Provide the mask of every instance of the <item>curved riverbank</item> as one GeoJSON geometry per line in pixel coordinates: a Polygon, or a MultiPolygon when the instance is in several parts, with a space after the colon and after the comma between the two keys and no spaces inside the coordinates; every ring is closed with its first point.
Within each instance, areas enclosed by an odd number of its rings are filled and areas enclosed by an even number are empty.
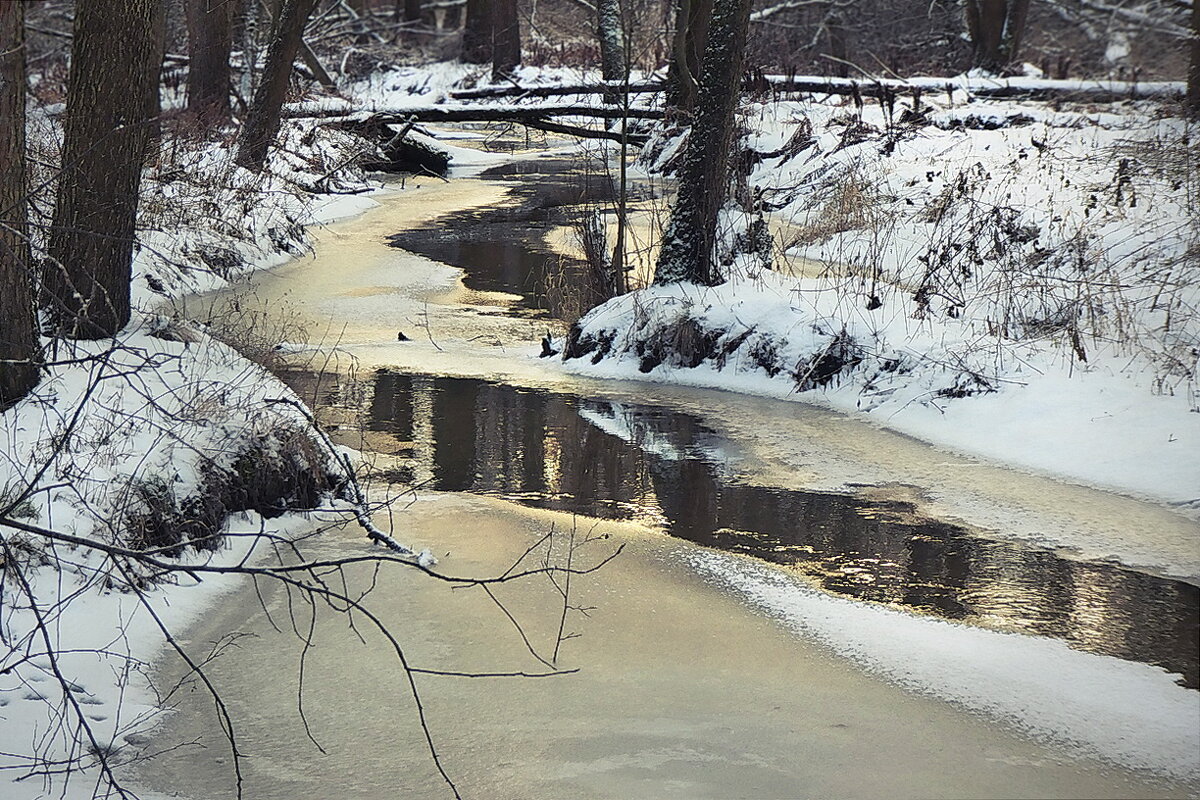
{"type": "MultiPolygon", "coordinates": [[[[572,583],[573,602],[591,609],[588,618],[572,614],[567,628],[583,635],[565,642],[559,666],[581,673],[541,679],[418,677],[438,752],[465,797],[576,798],[881,797],[1179,797],[1187,788],[1076,758],[997,729],[986,720],[866,676],[699,577],[679,557],[680,544],[637,525],[606,522],[592,531],[625,543],[624,553],[597,573],[572,583]]],[[[328,752],[317,754],[296,715],[296,667],[300,644],[290,632],[276,633],[260,613],[253,588],[245,587],[188,634],[196,647],[235,630],[254,634],[211,666],[239,727],[239,743],[247,754],[245,794],[262,800],[296,797],[450,797],[431,764],[395,656],[370,632],[365,646],[335,615],[321,615],[315,646],[306,654],[304,707],[314,736],[328,752]]],[[[530,657],[517,633],[483,592],[432,584],[414,572],[383,572],[369,602],[396,633],[411,663],[421,667],[475,671],[546,670],[530,657]]],[[[438,494],[407,508],[403,518],[410,539],[437,545],[443,568],[456,574],[497,575],[549,530],[570,531],[581,520],[471,496],[438,494]]],[[[232,773],[207,698],[191,692],[159,735],[160,741],[201,741],[206,750],[185,749],[159,757],[140,772],[144,787],[185,796],[232,797],[232,773]]],[[[560,599],[543,581],[497,591],[539,650],[552,644],[560,599]]],[[[281,623],[288,618],[286,593],[266,589],[265,604],[281,623]]],[[[348,543],[328,540],[321,553],[338,554],[348,543]]]]}

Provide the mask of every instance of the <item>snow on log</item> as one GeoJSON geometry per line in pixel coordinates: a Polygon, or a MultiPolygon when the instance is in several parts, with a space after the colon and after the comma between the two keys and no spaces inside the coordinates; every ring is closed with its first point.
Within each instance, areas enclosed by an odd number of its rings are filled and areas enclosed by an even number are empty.
{"type": "MultiPolygon", "coordinates": [[[[1073,100],[1092,102],[1117,102],[1133,99],[1169,99],[1183,96],[1187,86],[1182,82],[1139,82],[1083,80],[1064,80],[962,76],[947,78],[921,77],[904,80],[890,79],[858,79],[818,76],[790,76],[772,75],[748,81],[745,88],[766,88],[772,91],[836,95],[855,95],[877,98],[887,94],[897,95],[911,92],[916,89],[934,91],[952,90],[980,99],[1073,100]]],[[[558,96],[629,93],[634,94],[656,93],[666,90],[664,81],[630,83],[627,87],[619,82],[530,86],[511,85],[491,86],[451,92],[450,97],[456,100],[503,98],[540,98],[558,96]]]]}
{"type": "Polygon", "coordinates": [[[664,113],[659,109],[569,105],[481,105],[360,108],[346,103],[301,103],[284,106],[282,118],[293,119],[314,118],[346,123],[371,119],[386,124],[399,124],[413,120],[420,122],[520,122],[556,116],[589,117],[612,119],[626,117],[634,119],[661,119],[664,113]]]}

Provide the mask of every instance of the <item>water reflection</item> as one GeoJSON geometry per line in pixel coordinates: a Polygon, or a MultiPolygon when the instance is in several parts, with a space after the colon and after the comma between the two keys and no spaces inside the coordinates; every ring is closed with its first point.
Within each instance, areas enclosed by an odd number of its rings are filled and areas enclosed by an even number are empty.
{"type": "MultiPolygon", "coordinates": [[[[571,296],[571,288],[589,287],[593,279],[584,262],[558,254],[544,244],[544,236],[553,228],[571,223],[583,203],[610,203],[615,195],[612,179],[606,173],[578,169],[575,163],[557,158],[501,165],[483,172],[481,178],[510,178],[535,174],[538,179],[520,182],[509,194],[509,203],[489,208],[464,210],[440,217],[428,227],[405,230],[388,238],[391,245],[464,270],[464,286],[475,291],[500,292],[520,296],[513,309],[527,313],[543,311],[557,317],[576,311],[581,300],[571,296]]],[[[631,202],[642,198],[645,189],[631,186],[631,202]]],[[[596,302],[599,298],[583,298],[585,308],[596,302]]]]}
{"type": "Polygon", "coordinates": [[[914,517],[912,505],[834,493],[798,491],[738,484],[724,474],[720,440],[692,416],[647,406],[622,405],[480,381],[382,372],[376,377],[367,426],[409,444],[416,479],[429,480],[438,488],[494,495],[535,506],[606,518],[640,520],[702,545],[748,554],[798,570],[827,591],[1006,630],[1058,637],[1081,649],[1159,665],[1184,675],[1188,687],[1200,687],[1198,627],[1200,588],[1110,564],[1064,559],[1052,551],[982,538],[951,524],[914,517]]]}

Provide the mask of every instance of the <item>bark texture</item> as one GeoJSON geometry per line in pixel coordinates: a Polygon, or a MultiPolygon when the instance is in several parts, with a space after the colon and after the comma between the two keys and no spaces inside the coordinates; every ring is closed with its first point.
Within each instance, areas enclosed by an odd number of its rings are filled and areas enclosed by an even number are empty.
{"type": "Polygon", "coordinates": [[[521,64],[521,42],[520,21],[517,0],[493,0],[494,15],[493,20],[493,82],[507,80],[513,76],[517,67],[521,64]]]}
{"type": "Polygon", "coordinates": [[[466,13],[462,37],[461,60],[467,63],[485,64],[492,60],[492,26],[493,0],[466,0],[466,13]]]}
{"type": "Polygon", "coordinates": [[[262,74],[239,139],[236,163],[242,167],[256,171],[263,169],[270,148],[279,133],[282,106],[285,99],[292,67],[301,46],[303,30],[317,0],[284,0],[277,17],[262,74]]]}
{"type": "Polygon", "coordinates": [[[966,0],[965,7],[968,33],[973,49],[973,66],[984,69],[995,74],[1004,74],[1016,61],[1024,31],[1029,8],[1030,0],[966,0]]]}
{"type": "MultiPolygon", "coordinates": [[[[596,0],[597,16],[597,34],[600,51],[602,76],[603,80],[613,82],[625,81],[627,77],[625,47],[621,10],[621,0],[596,0]]],[[[617,95],[610,93],[605,98],[605,102],[613,103],[617,102],[617,95]]]]}
{"type": "Polygon", "coordinates": [[[676,11],[676,27],[672,47],[672,57],[668,70],[667,104],[675,108],[686,111],[694,106],[704,58],[711,20],[716,13],[713,0],[677,0],[676,11]]]}
{"type": "Polygon", "coordinates": [[[24,6],[19,3],[0,3],[0,409],[6,408],[29,392],[38,382],[39,345],[32,289],[31,255],[27,235],[27,189],[25,183],[25,87],[24,6]]]}
{"type": "Polygon", "coordinates": [[[1189,66],[1187,96],[1186,104],[1189,115],[1193,119],[1200,119],[1200,2],[1193,0],[1191,18],[1190,64],[1189,66]]]}
{"type": "Polygon", "coordinates": [[[680,172],[677,196],[665,234],[656,269],[655,284],[685,281],[714,285],[722,281],[713,259],[718,214],[727,195],[729,154],[733,143],[734,117],[739,95],[752,0],[716,0],[704,55],[703,68],[696,100],[695,116],[680,172]]]}
{"type": "Polygon", "coordinates": [[[231,80],[230,57],[233,35],[233,23],[237,3],[233,0],[185,0],[189,53],[189,66],[187,88],[187,102],[189,111],[207,121],[220,122],[230,117],[230,90],[231,80]]]}
{"type": "Polygon", "coordinates": [[[68,337],[91,339],[112,336],[130,321],[131,262],[139,187],[144,159],[154,120],[151,113],[162,56],[160,0],[90,0],[77,3],[64,125],[63,165],[48,248],[49,261],[43,276],[43,304],[56,331],[68,337]]]}

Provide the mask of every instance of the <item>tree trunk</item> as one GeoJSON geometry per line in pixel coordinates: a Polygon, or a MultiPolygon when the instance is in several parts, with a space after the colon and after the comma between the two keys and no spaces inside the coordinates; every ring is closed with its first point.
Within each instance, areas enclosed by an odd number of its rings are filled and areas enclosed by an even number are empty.
{"type": "Polygon", "coordinates": [[[727,194],[729,153],[733,144],[734,116],[739,96],[752,0],[716,0],[704,55],[703,70],[697,94],[695,116],[680,172],[677,194],[656,267],[655,284],[685,281],[714,285],[722,280],[712,259],[718,215],[727,194]]]}
{"type": "Polygon", "coordinates": [[[465,21],[463,30],[461,60],[466,63],[485,64],[492,60],[492,0],[467,0],[465,21]]]}
{"type": "Polygon", "coordinates": [[[0,3],[0,411],[27,394],[38,382],[39,343],[32,289],[31,255],[27,235],[27,188],[25,182],[25,100],[26,90],[23,3],[0,3]]]}
{"type": "Polygon", "coordinates": [[[825,26],[829,41],[829,52],[833,62],[831,68],[834,75],[841,77],[849,77],[849,57],[848,34],[844,20],[838,9],[832,9],[825,18],[825,26]]]}
{"type": "Polygon", "coordinates": [[[404,22],[415,24],[420,22],[422,18],[423,8],[423,4],[422,0],[403,0],[404,12],[404,22]]]}
{"type": "Polygon", "coordinates": [[[968,33],[973,49],[973,66],[998,74],[1006,72],[1016,60],[1023,35],[1029,8],[1030,0],[966,0],[965,7],[968,33]]]}
{"type": "Polygon", "coordinates": [[[493,82],[511,79],[514,75],[516,69],[521,63],[521,42],[520,23],[517,0],[494,0],[493,37],[493,82]]]}
{"type": "Polygon", "coordinates": [[[162,46],[157,37],[162,28],[157,23],[160,0],[93,0],[76,5],[59,189],[48,249],[49,263],[43,276],[44,304],[54,326],[64,336],[89,339],[113,336],[130,321],[131,264],[139,185],[150,129],[151,85],[158,77],[162,46]]]}
{"type": "Polygon", "coordinates": [[[152,74],[145,83],[146,99],[146,117],[148,121],[149,147],[152,153],[156,153],[161,140],[161,119],[162,109],[161,98],[162,70],[167,47],[168,13],[167,4],[170,0],[156,0],[152,28],[152,36],[159,45],[151,68],[152,74]]]}
{"type": "Polygon", "coordinates": [[[281,120],[280,113],[286,95],[293,64],[300,49],[304,28],[317,0],[285,0],[277,17],[264,68],[239,139],[236,164],[254,171],[261,171],[265,165],[269,149],[278,135],[281,120]]]}
{"type": "MultiPolygon", "coordinates": [[[[606,81],[625,81],[628,76],[626,68],[625,46],[622,23],[621,0],[597,0],[597,32],[601,58],[602,77],[606,81]]],[[[619,101],[619,93],[607,93],[603,101],[613,105],[619,101]]]]}
{"type": "Polygon", "coordinates": [[[669,106],[686,111],[691,109],[696,101],[697,85],[701,72],[711,20],[715,13],[713,0],[677,0],[676,27],[672,48],[672,57],[667,76],[668,88],[666,101],[669,106]]]}
{"type": "Polygon", "coordinates": [[[189,111],[207,122],[219,124],[230,117],[230,93],[231,77],[230,60],[235,0],[185,0],[189,55],[189,66],[187,86],[187,106],[189,111]]]}
{"type": "Polygon", "coordinates": [[[1193,0],[1192,6],[1191,21],[1190,63],[1188,75],[1188,82],[1186,106],[1189,116],[1193,119],[1200,119],[1200,2],[1193,0]]]}

